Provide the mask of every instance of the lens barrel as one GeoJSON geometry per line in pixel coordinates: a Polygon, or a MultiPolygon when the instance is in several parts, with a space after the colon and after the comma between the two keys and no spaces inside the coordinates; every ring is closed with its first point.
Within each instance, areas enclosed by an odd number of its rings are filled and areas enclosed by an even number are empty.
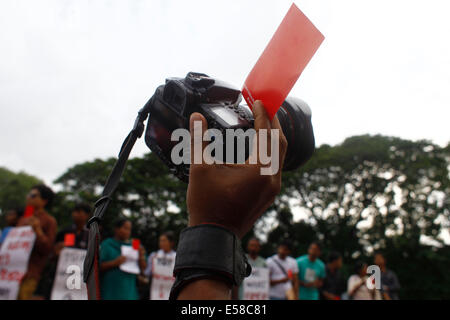
{"type": "Polygon", "coordinates": [[[311,111],[308,105],[300,99],[288,96],[276,114],[288,143],[288,147],[284,163],[283,170],[292,170],[296,169],[308,161],[311,157],[315,148],[315,142],[311,119],[311,111]]]}

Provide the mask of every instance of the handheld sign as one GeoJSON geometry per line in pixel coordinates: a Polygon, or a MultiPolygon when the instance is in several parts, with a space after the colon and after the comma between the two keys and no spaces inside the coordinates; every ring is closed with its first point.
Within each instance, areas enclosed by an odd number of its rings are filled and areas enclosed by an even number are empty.
{"type": "Polygon", "coordinates": [[[83,265],[86,254],[86,250],[74,248],[63,248],[59,256],[57,267],[51,295],[51,300],[88,300],[86,285],[83,280],[83,265]]]}
{"type": "Polygon", "coordinates": [[[133,249],[138,250],[140,247],[140,240],[138,239],[133,239],[132,241],[132,245],[133,249]]]}
{"type": "Polygon", "coordinates": [[[270,285],[269,270],[268,268],[252,267],[252,272],[250,276],[244,279],[243,286],[243,300],[269,300],[269,289],[270,285]]]}
{"type": "Polygon", "coordinates": [[[308,63],[324,39],[324,37],[320,32],[302,12],[298,8],[294,3],[289,10],[267,46],[251,71],[246,80],[242,90],[242,94],[248,105],[251,109],[256,100],[261,100],[266,109],[268,116],[272,119],[308,63]]]}
{"type": "Polygon", "coordinates": [[[122,264],[120,266],[120,270],[121,270],[128,273],[134,274],[138,274],[140,273],[140,269],[138,263],[138,256],[139,254],[137,250],[135,250],[130,246],[121,245],[121,255],[125,257],[126,257],[126,261],[122,264]]]}
{"type": "Polygon", "coordinates": [[[314,282],[316,280],[317,276],[315,270],[310,268],[307,268],[305,271],[304,277],[304,281],[308,283],[310,282],[314,282]]]}
{"type": "Polygon", "coordinates": [[[175,261],[176,255],[174,252],[167,254],[163,253],[160,249],[152,258],[152,279],[150,291],[150,300],[168,300],[170,293],[170,291],[175,279],[173,276],[173,272],[175,261]]]}
{"type": "Polygon", "coordinates": [[[28,206],[30,205],[26,206],[24,213],[24,217],[26,218],[30,217],[34,214],[35,208],[32,206],[28,206]]]}
{"type": "Polygon", "coordinates": [[[12,228],[6,237],[0,249],[0,300],[13,300],[17,299],[20,283],[27,270],[28,262],[35,240],[35,234],[30,226],[12,228]]]}
{"type": "Polygon", "coordinates": [[[64,237],[64,244],[66,247],[70,247],[75,245],[75,234],[73,233],[66,233],[64,237]]]}

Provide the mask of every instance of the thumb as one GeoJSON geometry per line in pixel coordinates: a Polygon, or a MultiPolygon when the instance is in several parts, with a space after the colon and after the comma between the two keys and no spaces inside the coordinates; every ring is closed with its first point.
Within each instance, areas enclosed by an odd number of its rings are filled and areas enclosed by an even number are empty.
{"type": "Polygon", "coordinates": [[[190,125],[191,147],[190,153],[191,157],[191,165],[195,164],[202,164],[203,160],[203,149],[207,146],[206,142],[203,142],[203,138],[204,134],[208,128],[206,119],[199,113],[196,112],[191,115],[190,120],[190,125]]]}

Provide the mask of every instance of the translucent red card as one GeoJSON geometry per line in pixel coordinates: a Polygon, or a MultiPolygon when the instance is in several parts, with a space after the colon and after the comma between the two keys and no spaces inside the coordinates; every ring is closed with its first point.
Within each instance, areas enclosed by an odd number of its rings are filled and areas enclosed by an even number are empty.
{"type": "Polygon", "coordinates": [[[138,239],[133,239],[132,241],[132,245],[133,249],[138,250],[140,246],[140,240],[138,239]]]}
{"type": "Polygon", "coordinates": [[[75,234],[73,233],[66,233],[64,239],[64,245],[68,247],[74,246],[75,244],[75,234]]]}
{"type": "Polygon", "coordinates": [[[274,116],[301,74],[313,56],[324,39],[324,37],[320,32],[295,4],[292,4],[288,12],[248,76],[244,84],[242,91],[243,97],[251,109],[255,100],[261,100],[271,120],[274,116]]]}
{"type": "Polygon", "coordinates": [[[30,217],[34,214],[35,208],[32,206],[26,206],[24,212],[24,214],[23,214],[25,218],[30,217]]]}

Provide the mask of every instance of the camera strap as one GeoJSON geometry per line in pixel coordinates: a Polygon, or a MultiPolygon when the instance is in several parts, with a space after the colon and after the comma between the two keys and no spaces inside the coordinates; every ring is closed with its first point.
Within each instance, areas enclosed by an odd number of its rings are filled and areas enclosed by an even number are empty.
{"type": "Polygon", "coordinates": [[[89,236],[87,252],[84,262],[84,273],[83,277],[87,287],[88,295],[88,300],[100,300],[99,265],[99,250],[100,238],[99,225],[109,205],[112,200],[112,196],[119,183],[131,151],[137,139],[141,137],[145,127],[144,122],[147,118],[149,114],[149,110],[153,99],[153,96],[139,112],[134,124],[133,128],[126,138],[123,143],[117,160],[110,175],[105,183],[101,198],[94,205],[95,209],[92,218],[88,221],[87,226],[89,229],[89,236]]]}

